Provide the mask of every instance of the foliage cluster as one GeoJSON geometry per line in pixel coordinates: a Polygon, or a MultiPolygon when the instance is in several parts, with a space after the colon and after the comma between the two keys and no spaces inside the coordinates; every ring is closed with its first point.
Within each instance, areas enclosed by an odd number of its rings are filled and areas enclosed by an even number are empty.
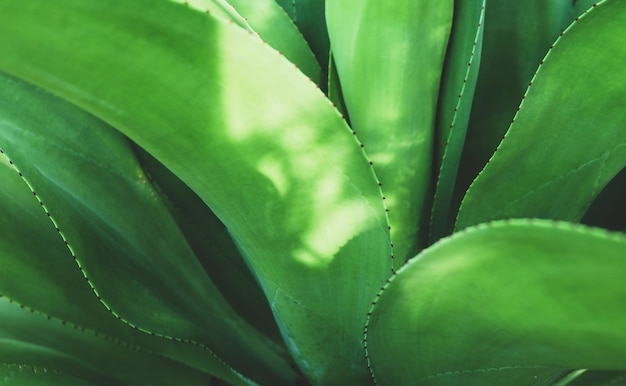
{"type": "Polygon", "coordinates": [[[282,385],[592,385],[625,383],[626,371],[626,174],[626,72],[626,1],[504,0],[188,0],[1,0],[0,13],[0,383],[55,385],[204,385],[211,383],[282,385]]]}

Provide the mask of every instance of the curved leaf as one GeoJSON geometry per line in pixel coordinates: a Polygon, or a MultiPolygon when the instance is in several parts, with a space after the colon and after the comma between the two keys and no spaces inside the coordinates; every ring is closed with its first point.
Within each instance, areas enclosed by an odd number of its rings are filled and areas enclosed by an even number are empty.
{"type": "MultiPolygon", "coordinates": [[[[307,41],[316,56],[319,63],[324,64],[329,62],[330,43],[328,37],[325,13],[325,0],[275,0],[284,10],[298,27],[307,41]]],[[[324,73],[327,69],[322,68],[324,73]]]]}
{"type": "MultiPolygon", "coordinates": [[[[71,324],[83,326],[100,334],[114,338],[121,342],[129,342],[209,374],[219,376],[234,384],[244,384],[225,365],[199,347],[170,340],[141,332],[120,321],[100,303],[78,268],[67,247],[24,180],[0,149],[0,214],[0,227],[2,236],[0,240],[0,293],[24,306],[71,324]]],[[[8,90],[7,84],[3,83],[2,91],[8,90]]],[[[1,331],[5,325],[0,325],[1,331]]]]}
{"type": "Polygon", "coordinates": [[[453,0],[435,2],[410,0],[395,1],[361,0],[327,0],[326,10],[329,34],[345,102],[352,125],[373,164],[382,186],[389,215],[394,253],[397,261],[393,266],[398,267],[425,245],[429,216],[432,173],[431,168],[435,118],[441,73],[452,21],[453,0]]]}
{"type": "Polygon", "coordinates": [[[621,32],[626,21],[626,2],[607,0],[576,21],[561,37],[547,56],[533,79],[510,129],[495,154],[467,192],[457,218],[456,229],[495,219],[518,217],[536,217],[574,221],[579,221],[597,194],[626,164],[626,121],[621,104],[614,102],[626,96],[626,76],[621,76],[626,58],[626,46],[622,45],[621,32]]]}
{"type": "Polygon", "coordinates": [[[321,68],[303,35],[281,7],[273,0],[227,0],[241,16],[242,15],[249,24],[260,36],[265,41],[275,49],[282,53],[289,60],[296,64],[301,71],[312,79],[317,85],[323,85],[321,68]]]}
{"type": "Polygon", "coordinates": [[[559,0],[537,0],[525,1],[491,0],[487,4],[483,47],[477,86],[458,176],[457,185],[453,203],[453,208],[458,209],[464,194],[471,183],[485,165],[502,139],[537,68],[551,46],[558,37],[586,8],[579,8],[587,4],[591,6],[588,0],[569,1],[559,0]]]}
{"type": "Polygon", "coordinates": [[[283,344],[266,297],[256,280],[251,273],[224,225],[221,222],[196,194],[169,170],[146,152],[140,149],[134,149],[139,161],[146,174],[162,197],[164,202],[189,243],[202,266],[230,305],[251,324],[279,344],[283,344]]]}
{"type": "MultiPolygon", "coordinates": [[[[83,277],[91,288],[82,287],[82,291],[91,290],[92,302],[107,308],[116,318],[134,328],[173,340],[193,341],[214,351],[231,366],[245,369],[252,376],[274,380],[293,376],[284,360],[268,347],[267,340],[233,312],[206,274],[137,162],[128,141],[115,130],[75,107],[31,86],[2,76],[2,105],[4,109],[0,126],[0,146],[17,166],[37,198],[40,208],[51,218],[60,238],[66,243],[71,254],[67,262],[75,265],[69,272],[83,277]],[[248,346],[250,350],[236,349],[248,346]]],[[[29,257],[31,264],[22,265],[17,270],[21,276],[33,271],[30,266],[40,253],[29,257]]],[[[37,302],[40,310],[42,300],[32,297],[30,301],[37,302]]],[[[81,320],[99,315],[82,315],[81,320]]],[[[209,357],[213,354],[206,349],[204,355],[209,357]]],[[[218,361],[217,369],[224,365],[218,361]]]]}
{"type": "Polygon", "coordinates": [[[187,5],[194,8],[202,12],[210,13],[213,16],[235,24],[248,31],[253,32],[253,30],[246,20],[234,10],[232,6],[224,0],[167,0],[187,5]]]}
{"type": "Polygon", "coordinates": [[[443,71],[437,113],[435,137],[435,168],[438,172],[429,230],[431,243],[450,233],[453,226],[454,216],[450,210],[452,198],[472,105],[480,64],[486,0],[455,0],[454,16],[450,40],[443,71]]]}
{"type": "Polygon", "coordinates": [[[314,383],[360,383],[368,377],[362,352],[361,333],[369,303],[391,271],[388,228],[378,186],[369,163],[341,117],[315,85],[289,63],[249,34],[200,12],[173,3],[139,0],[133,2],[66,0],[53,4],[42,0],[27,2],[9,0],[0,3],[0,51],[0,67],[49,89],[104,119],[129,137],[176,174],[204,200],[227,227],[262,286],[279,323],[282,334],[298,364],[314,383]],[[83,48],[78,54],[73,43],[83,48]]]}
{"type": "Polygon", "coordinates": [[[0,330],[0,363],[26,363],[39,367],[53,368],[93,383],[110,385],[135,384],[171,385],[181,383],[187,385],[204,385],[207,376],[203,373],[127,343],[85,328],[62,321],[28,308],[0,294],[0,315],[2,319],[2,326],[0,330]]]}
{"type": "Polygon", "coordinates": [[[473,227],[438,242],[410,261],[385,287],[373,308],[367,334],[368,349],[374,374],[383,384],[456,385],[485,385],[490,384],[543,385],[566,369],[577,368],[600,369],[626,369],[626,309],[626,288],[623,284],[626,273],[626,236],[601,230],[543,220],[509,220],[473,227]]]}

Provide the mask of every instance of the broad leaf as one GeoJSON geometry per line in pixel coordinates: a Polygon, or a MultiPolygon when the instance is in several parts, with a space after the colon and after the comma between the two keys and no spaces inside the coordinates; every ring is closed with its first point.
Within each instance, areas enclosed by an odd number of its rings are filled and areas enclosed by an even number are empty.
{"type": "Polygon", "coordinates": [[[375,303],[367,332],[367,346],[374,374],[380,384],[459,385],[545,385],[549,379],[556,380],[565,369],[626,369],[626,309],[626,288],[623,283],[626,272],[626,236],[601,230],[543,220],[510,220],[469,228],[437,243],[410,261],[387,285],[375,303]]]}
{"type": "MultiPolygon", "coordinates": [[[[362,352],[361,333],[370,301],[391,271],[388,228],[377,182],[368,162],[346,124],[317,87],[277,53],[241,29],[190,8],[173,3],[139,0],[131,2],[68,0],[52,3],[41,0],[27,2],[8,0],[0,5],[0,68],[44,86],[112,124],[170,169],[201,197],[227,227],[262,286],[293,356],[310,379],[319,383],[362,383],[368,376],[362,352]],[[273,90],[272,98],[266,98],[267,90],[273,90]]],[[[237,350],[230,344],[224,350],[237,350]]]]}

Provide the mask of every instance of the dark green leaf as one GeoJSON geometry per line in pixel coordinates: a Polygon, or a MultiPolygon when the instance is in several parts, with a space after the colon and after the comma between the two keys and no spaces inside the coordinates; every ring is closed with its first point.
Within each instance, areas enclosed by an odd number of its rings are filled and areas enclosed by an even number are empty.
{"type": "MultiPolygon", "coordinates": [[[[523,96],[542,59],[561,32],[587,8],[580,9],[581,5],[590,4],[588,0],[573,1],[567,0],[529,0],[525,1],[489,0],[487,4],[483,47],[477,86],[457,183],[453,207],[458,208],[462,198],[470,184],[487,162],[502,139],[513,118],[523,96]]],[[[577,63],[578,57],[571,62],[577,63]]]]}
{"type": "Polygon", "coordinates": [[[61,385],[68,386],[93,386],[95,384],[56,370],[28,365],[10,363],[12,364],[0,364],[0,385],[15,386],[44,386],[48,385],[53,386],[61,385]]]}
{"type": "Polygon", "coordinates": [[[444,66],[438,105],[435,138],[435,162],[433,166],[438,173],[430,225],[430,243],[452,232],[454,216],[450,211],[450,207],[471,110],[480,63],[484,25],[485,0],[455,0],[454,15],[450,41],[444,66]]]}

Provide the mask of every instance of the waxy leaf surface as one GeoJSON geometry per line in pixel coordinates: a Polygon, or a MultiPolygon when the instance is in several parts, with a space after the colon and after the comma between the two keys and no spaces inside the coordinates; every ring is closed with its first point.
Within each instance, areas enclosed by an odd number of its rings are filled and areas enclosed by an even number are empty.
{"type": "Polygon", "coordinates": [[[382,185],[389,216],[396,268],[424,246],[430,216],[433,144],[436,111],[441,75],[453,17],[453,0],[435,2],[418,0],[381,1],[375,0],[327,0],[326,13],[332,51],[351,124],[364,148],[382,185]]]}
{"type": "Polygon", "coordinates": [[[626,309],[626,290],[623,279],[626,274],[626,236],[594,228],[545,220],[532,221],[520,219],[480,225],[441,240],[410,261],[387,285],[375,303],[368,328],[367,344],[373,372],[380,384],[415,385],[544,385],[556,380],[568,369],[626,369],[626,309]]]}
{"type": "Polygon", "coordinates": [[[82,107],[117,128],[171,170],[206,202],[231,233],[267,296],[283,336],[297,363],[312,381],[322,383],[359,383],[368,377],[362,350],[361,335],[370,301],[392,270],[389,235],[381,194],[370,164],[343,119],[312,81],[255,36],[211,16],[179,4],[141,0],[131,2],[66,0],[57,3],[8,1],[0,3],[0,49],[7,54],[0,57],[0,68],[48,89],[82,107]]]}
{"type": "Polygon", "coordinates": [[[536,217],[572,221],[579,221],[595,197],[626,164],[626,119],[622,101],[626,93],[626,75],[623,64],[626,60],[626,47],[621,39],[626,21],[626,2],[608,0],[596,6],[572,25],[554,45],[533,79],[509,131],[490,161],[469,189],[460,208],[456,225],[457,229],[495,219],[522,217],[536,217]]]}

